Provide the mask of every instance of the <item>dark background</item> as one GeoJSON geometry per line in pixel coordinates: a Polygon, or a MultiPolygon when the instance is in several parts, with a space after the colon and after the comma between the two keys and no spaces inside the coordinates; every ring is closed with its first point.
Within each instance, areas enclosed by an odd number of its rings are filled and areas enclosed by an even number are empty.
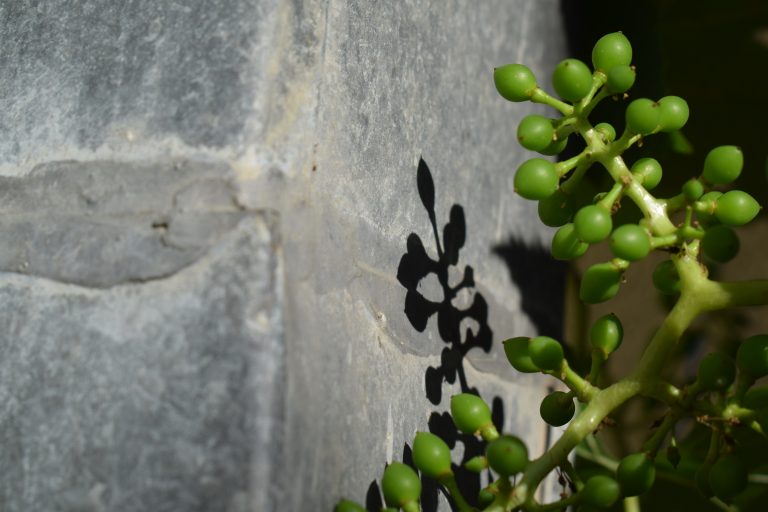
{"type": "MultiPolygon", "coordinates": [[[[686,180],[699,174],[707,152],[716,146],[730,144],[742,147],[746,164],[736,186],[752,194],[762,205],[768,205],[768,134],[763,124],[768,112],[768,2],[756,0],[655,0],[622,2],[602,0],[563,0],[562,5],[570,49],[569,55],[591,64],[591,47],[604,34],[621,30],[633,44],[637,80],[626,103],[606,101],[590,116],[593,124],[606,121],[614,125],[620,135],[624,128],[623,105],[638,97],[657,99],[669,94],[683,97],[690,104],[690,120],[682,132],[684,139],[661,134],[648,138],[641,148],[633,148],[624,155],[629,164],[646,155],[659,159],[665,172],[661,186],[653,191],[659,198],[675,195],[686,180]]],[[[575,354],[584,349],[586,329],[599,315],[615,311],[625,324],[625,342],[608,369],[614,379],[629,372],[653,329],[660,322],[669,304],[653,291],[649,279],[657,258],[633,265],[618,297],[603,304],[584,309],[575,297],[580,273],[590,264],[611,259],[606,247],[597,246],[571,268],[571,282],[566,321],[566,338],[575,354]]],[[[734,353],[739,338],[767,331],[765,307],[711,316],[692,328],[670,368],[678,368],[667,377],[681,385],[692,379],[699,359],[712,348],[734,353]]],[[[678,440],[687,435],[689,441],[682,447],[683,461],[677,470],[668,467],[652,493],[642,499],[643,510],[664,511],[691,510],[702,511],[717,510],[692,487],[692,473],[706,446],[707,428],[690,424],[680,426],[678,440]]],[[[597,435],[609,454],[617,458],[637,449],[663,411],[640,401],[633,401],[615,415],[620,424],[597,435]]],[[[726,280],[768,276],[765,254],[768,226],[764,212],[750,227],[738,229],[743,251],[728,265],[711,269],[713,275],[726,280]]],[[[742,451],[752,458],[753,471],[768,473],[768,442],[748,436],[738,440],[742,451]]],[[[766,486],[752,484],[737,502],[741,511],[766,511],[766,486]]],[[[607,173],[592,173],[592,193],[607,189],[610,184],[607,173]]],[[[627,220],[635,214],[633,207],[624,205],[618,216],[627,220]]],[[[601,471],[582,460],[582,468],[601,471]]],[[[571,153],[580,149],[572,145],[567,149],[571,153]]]]}

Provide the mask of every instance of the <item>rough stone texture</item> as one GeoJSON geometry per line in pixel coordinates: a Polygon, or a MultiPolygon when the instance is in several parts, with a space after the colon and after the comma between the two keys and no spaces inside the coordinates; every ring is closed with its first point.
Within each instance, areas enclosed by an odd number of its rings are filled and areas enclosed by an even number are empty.
{"type": "Polygon", "coordinates": [[[262,510],[267,500],[267,477],[276,462],[269,456],[283,413],[281,390],[284,379],[279,240],[275,215],[233,209],[232,196],[221,191],[227,182],[210,174],[223,166],[178,162],[155,166],[126,166],[95,162],[80,166],[72,163],[54,164],[35,170],[29,179],[11,179],[0,184],[4,191],[14,190],[17,199],[5,202],[8,213],[44,194],[47,204],[21,223],[15,214],[3,229],[3,245],[45,252],[16,274],[5,274],[0,287],[4,330],[0,338],[2,385],[0,389],[0,440],[4,455],[0,471],[0,501],[8,511],[237,511],[262,510]],[[174,234],[177,211],[200,219],[194,230],[182,225],[181,235],[174,234]],[[157,235],[149,222],[155,216],[168,215],[168,229],[157,235]],[[182,250],[169,254],[163,237],[182,239],[182,250]],[[201,197],[191,193],[200,182],[212,184],[201,197]],[[63,171],[72,177],[59,191],[50,184],[60,182],[63,171]],[[213,201],[216,188],[230,203],[213,201]],[[144,262],[154,258],[161,262],[154,268],[144,262]],[[111,263],[116,268],[112,276],[104,271],[111,263]],[[74,236],[84,244],[78,248],[71,240],[74,236]]]}
{"type": "MultiPolygon", "coordinates": [[[[2,439],[19,461],[0,478],[8,511],[33,510],[39,502],[65,510],[246,510],[250,512],[329,510],[342,495],[377,505],[375,481],[386,463],[403,458],[416,430],[432,429],[456,441],[456,461],[479,446],[452,431],[445,414],[451,392],[473,388],[495,404],[496,421],[527,440],[534,455],[552,440],[536,411],[550,381],[510,370],[498,343],[507,337],[559,330],[561,273],[542,252],[550,232],[539,227],[534,206],[513,195],[512,170],[528,156],[513,140],[517,120],[544,107],[506,103],[494,92],[492,67],[521,60],[544,78],[564,53],[558,1],[448,1],[224,0],[177,2],[56,1],[1,4],[0,110],[0,210],[0,301],[10,329],[0,336],[0,382],[2,439]],[[279,223],[257,211],[279,211],[279,223]]],[[[425,512],[449,509],[433,489],[426,491],[425,512]]]]}

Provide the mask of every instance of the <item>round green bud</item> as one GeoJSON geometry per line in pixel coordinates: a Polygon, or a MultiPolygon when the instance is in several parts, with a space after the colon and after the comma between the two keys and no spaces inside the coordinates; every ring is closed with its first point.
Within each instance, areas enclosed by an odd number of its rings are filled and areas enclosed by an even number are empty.
{"type": "Polygon", "coordinates": [[[582,278],[579,294],[582,301],[589,304],[600,303],[608,300],[618,293],[620,283],[622,275],[622,271],[618,269],[612,264],[608,262],[592,265],[587,269],[582,278]]]}
{"type": "Polygon", "coordinates": [[[528,350],[533,364],[542,369],[551,371],[559,369],[564,359],[564,354],[562,346],[557,340],[547,336],[539,336],[531,339],[528,346],[528,350]]]}
{"type": "Polygon", "coordinates": [[[558,95],[564,99],[573,102],[577,102],[586,96],[590,91],[592,87],[592,74],[586,64],[579,60],[570,58],[563,60],[556,66],[552,76],[552,80],[553,86],[558,95]]]}
{"type": "Polygon", "coordinates": [[[618,482],[612,478],[602,475],[596,475],[588,479],[582,491],[584,503],[591,505],[598,508],[605,509],[609,508],[618,500],[621,495],[621,491],[618,482]]]}
{"type": "Polygon", "coordinates": [[[552,227],[559,227],[564,225],[569,222],[574,213],[573,202],[572,197],[558,189],[552,195],[547,198],[540,200],[538,204],[538,214],[541,221],[546,225],[552,227]]]}
{"type": "Polygon", "coordinates": [[[530,338],[526,337],[515,337],[507,340],[503,342],[504,351],[507,358],[511,365],[517,370],[523,373],[534,373],[542,371],[533,362],[529,353],[529,344],[530,338]]]}
{"type": "Polygon", "coordinates": [[[515,191],[523,197],[532,200],[540,200],[548,197],[555,193],[559,185],[559,176],[553,163],[547,160],[540,158],[533,158],[523,163],[518,169],[514,179],[514,183],[515,191]]]}
{"type": "Polygon", "coordinates": [[[636,453],[623,458],[620,462],[616,472],[617,480],[624,496],[635,496],[643,494],[652,488],[655,478],[656,471],[654,463],[646,453],[636,453]]]}
{"type": "Polygon", "coordinates": [[[740,190],[730,190],[718,198],[715,213],[715,215],[719,221],[726,225],[737,226],[743,225],[751,221],[760,212],[760,205],[752,196],[747,193],[740,190]]]}
{"type": "Polygon", "coordinates": [[[466,393],[462,393],[453,396],[451,399],[451,415],[456,426],[462,433],[473,435],[489,425],[492,425],[491,411],[487,404],[479,397],[473,394],[466,393]]]}
{"type": "Polygon", "coordinates": [[[728,501],[746,488],[748,481],[748,472],[746,467],[740,459],[733,455],[729,455],[720,459],[711,467],[708,478],[711,489],[714,495],[723,500],[728,501]]]}
{"type": "Polygon", "coordinates": [[[508,435],[504,435],[489,443],[486,450],[486,455],[489,465],[495,472],[504,477],[512,476],[524,470],[528,463],[528,453],[526,445],[517,437],[508,435]]]}
{"type": "Polygon", "coordinates": [[[632,59],[632,47],[628,39],[620,32],[615,32],[602,36],[596,43],[592,51],[592,62],[595,70],[607,71],[617,66],[630,66],[632,59]]]}
{"type": "Polygon", "coordinates": [[[760,387],[754,387],[748,390],[745,394],[742,401],[742,405],[747,408],[755,410],[765,409],[768,408],[768,386],[762,386],[760,387]]]}
{"type": "Polygon", "coordinates": [[[649,253],[651,249],[651,244],[649,236],[645,229],[635,224],[626,224],[615,229],[611,235],[610,242],[610,248],[616,257],[629,261],[636,261],[645,258],[649,253]]]}
{"type": "Polygon", "coordinates": [[[573,222],[575,231],[579,239],[590,244],[599,242],[605,239],[610,235],[612,228],[612,221],[610,212],[601,206],[596,204],[582,207],[576,214],[573,222]]]}
{"type": "Polygon", "coordinates": [[[553,141],[554,130],[551,119],[536,114],[532,114],[523,118],[518,127],[517,134],[518,141],[524,148],[535,151],[539,151],[548,147],[553,141]]]}
{"type": "Polygon", "coordinates": [[[735,146],[729,145],[717,147],[711,150],[707,155],[705,159],[702,175],[709,182],[715,184],[724,184],[731,183],[739,177],[743,167],[743,155],[741,149],[735,146]]]}
{"type": "Polygon", "coordinates": [[[634,176],[643,186],[647,190],[651,190],[657,186],[660,182],[662,177],[662,168],[658,161],[652,158],[641,158],[632,166],[631,170],[634,176]]]}
{"type": "Polygon", "coordinates": [[[529,100],[537,86],[536,80],[534,75],[529,68],[521,64],[509,64],[494,69],[494,80],[497,90],[501,96],[510,101],[515,102],[520,102],[529,100]]]}
{"type": "Polygon", "coordinates": [[[740,242],[736,233],[729,227],[722,225],[715,225],[707,229],[701,243],[701,247],[706,257],[715,262],[720,263],[724,263],[731,260],[738,253],[740,246],[740,242]]]}
{"type": "Polygon", "coordinates": [[[629,90],[634,84],[636,77],[635,69],[629,66],[617,66],[610,69],[607,73],[606,87],[609,92],[615,94],[623,93],[629,90]]]}
{"type": "Polygon", "coordinates": [[[544,155],[551,156],[556,155],[560,153],[566,148],[568,141],[568,136],[564,136],[558,140],[554,140],[546,147],[538,152],[544,155]]]}
{"type": "Polygon", "coordinates": [[[741,342],[736,354],[736,359],[738,367],[744,372],[756,379],[768,375],[768,335],[755,335],[741,342]]]}
{"type": "Polygon", "coordinates": [[[694,206],[699,221],[706,224],[718,223],[715,213],[717,206],[717,201],[722,194],[722,192],[716,191],[711,191],[704,194],[697,202],[694,206]]]}
{"type": "Polygon", "coordinates": [[[633,132],[642,135],[648,135],[655,131],[659,124],[661,115],[659,105],[651,100],[644,98],[633,100],[626,109],[625,115],[627,127],[633,132]]]}
{"type": "Polygon", "coordinates": [[[365,508],[355,502],[346,499],[342,499],[336,506],[334,509],[334,512],[367,512],[365,508]]]}
{"type": "Polygon", "coordinates": [[[418,501],[421,493],[421,482],[417,474],[410,466],[397,462],[392,462],[385,470],[382,478],[381,485],[382,491],[386,504],[391,507],[401,507],[409,502],[418,501]]]}
{"type": "Polygon", "coordinates": [[[608,123],[600,123],[595,126],[595,130],[600,134],[604,141],[604,142],[609,143],[615,140],[616,132],[613,126],[608,123]]]}
{"type": "Polygon", "coordinates": [[[685,182],[682,189],[683,194],[690,203],[697,200],[703,195],[704,191],[704,186],[697,178],[692,178],[685,182]]]}
{"type": "Polygon", "coordinates": [[[570,223],[564,225],[556,231],[551,244],[551,253],[554,258],[560,260],[572,260],[578,258],[584,254],[588,248],[588,244],[580,240],[575,230],[574,224],[570,223]]]}
{"type": "Polygon", "coordinates": [[[472,458],[463,464],[463,467],[472,472],[476,473],[480,473],[488,468],[488,464],[487,459],[484,455],[479,455],[472,458]]]}
{"type": "Polygon", "coordinates": [[[429,432],[417,432],[414,439],[412,452],[414,465],[426,476],[437,479],[452,474],[450,449],[446,443],[439,437],[429,432]]]}
{"type": "Polygon", "coordinates": [[[666,260],[659,263],[655,268],[652,275],[652,281],[655,287],[662,293],[666,295],[674,295],[680,293],[680,278],[672,260],[666,260]]]}
{"type": "Polygon", "coordinates": [[[480,507],[486,507],[492,503],[496,499],[496,494],[488,487],[487,487],[480,490],[478,494],[478,503],[480,507]]]}
{"type": "Polygon", "coordinates": [[[542,418],[547,424],[557,427],[564,425],[572,419],[575,413],[575,405],[572,397],[565,392],[555,391],[544,398],[540,406],[540,414],[542,418]]]}
{"type": "Polygon", "coordinates": [[[619,348],[623,339],[623,327],[618,317],[614,314],[610,313],[599,318],[592,326],[589,333],[589,337],[593,348],[601,350],[607,356],[619,348]]]}
{"type": "Polygon", "coordinates": [[[683,99],[677,96],[667,96],[660,99],[658,102],[661,112],[660,125],[660,131],[665,132],[672,132],[681,129],[687,123],[689,116],[689,108],[687,102],[683,99]]]}
{"type": "Polygon", "coordinates": [[[733,382],[736,376],[736,367],[733,361],[729,357],[722,353],[718,352],[714,352],[706,355],[701,361],[698,370],[698,380],[703,389],[710,391],[725,391],[733,382]]]}

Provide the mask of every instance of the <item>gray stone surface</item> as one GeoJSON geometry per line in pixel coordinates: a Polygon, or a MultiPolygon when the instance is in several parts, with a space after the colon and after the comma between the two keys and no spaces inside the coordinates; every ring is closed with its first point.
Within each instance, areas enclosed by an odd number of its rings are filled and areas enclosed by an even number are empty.
{"type": "MultiPolygon", "coordinates": [[[[503,398],[504,428],[526,438],[536,455],[552,437],[535,414],[550,382],[510,370],[498,344],[508,336],[532,334],[558,324],[559,272],[542,254],[550,233],[539,228],[534,205],[513,196],[513,169],[529,155],[514,142],[516,120],[543,107],[503,102],[491,80],[493,66],[523,61],[544,78],[564,53],[557,0],[401,2],[310,0],[223,0],[176,2],[57,1],[0,3],[0,97],[6,107],[0,113],[0,289],[7,291],[0,301],[10,329],[1,335],[0,359],[17,373],[0,373],[1,423],[4,437],[18,459],[0,481],[11,511],[53,496],[63,510],[246,510],[250,512],[330,510],[341,495],[362,501],[387,462],[400,459],[416,431],[436,427],[452,393],[471,386],[488,398],[503,398]],[[449,240],[464,239],[456,258],[442,260],[448,286],[456,286],[472,267],[473,284],[451,295],[433,272],[416,279],[410,292],[441,304],[455,315],[471,310],[447,335],[435,313],[419,320],[405,312],[408,291],[399,267],[417,235],[425,256],[437,261],[449,240]],[[471,348],[458,373],[452,371],[444,349],[479,335],[485,326],[492,349],[471,348]],[[417,187],[417,168],[422,157],[434,182],[434,205],[426,209],[417,187]],[[50,410],[23,408],[23,396],[54,397],[50,410]],[[216,378],[208,379],[205,350],[214,352],[216,378]],[[259,212],[279,211],[279,222],[259,212]],[[454,204],[464,212],[462,231],[454,204]],[[470,308],[483,302],[486,316],[470,308]],[[14,377],[35,371],[39,378],[14,377]]],[[[448,510],[443,497],[425,511],[448,510]]]]}
{"type": "Polygon", "coordinates": [[[266,509],[268,475],[275,466],[273,445],[279,437],[284,403],[279,391],[284,381],[280,244],[275,214],[237,209],[220,163],[171,162],[161,165],[78,164],[70,162],[37,168],[29,177],[0,181],[4,196],[2,234],[4,251],[21,247],[29,264],[18,270],[9,258],[0,258],[8,271],[0,284],[3,331],[0,335],[0,443],[4,451],[0,468],[0,502],[6,511],[246,511],[266,509]],[[157,232],[152,219],[164,219],[169,226],[157,232]],[[23,219],[23,206],[42,204],[23,219]]]}

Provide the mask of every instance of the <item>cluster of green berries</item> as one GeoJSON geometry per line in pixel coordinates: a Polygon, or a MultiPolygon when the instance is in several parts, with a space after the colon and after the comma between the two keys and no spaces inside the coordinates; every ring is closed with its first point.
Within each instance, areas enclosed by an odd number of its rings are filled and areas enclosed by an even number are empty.
{"type": "MultiPolygon", "coordinates": [[[[737,350],[735,360],[722,352],[710,353],[701,360],[698,370],[697,379],[691,387],[695,394],[703,393],[711,395],[714,403],[726,401],[725,413],[732,411],[742,411],[742,420],[746,418],[757,423],[763,432],[768,432],[768,386],[754,386],[757,380],[768,376],[768,335],[756,335],[741,341],[737,350]]],[[[698,470],[695,477],[696,484],[702,494],[708,497],[716,496],[727,503],[744,490],[748,482],[748,468],[744,461],[732,447],[725,445],[722,449],[710,453],[698,470]]]]}
{"type": "MultiPolygon", "coordinates": [[[[742,174],[743,154],[737,146],[714,147],[705,157],[700,175],[686,182],[677,195],[659,200],[650,193],[662,181],[662,166],[656,159],[644,156],[628,167],[621,154],[642,138],[661,132],[674,132],[684,127],[690,115],[687,103],[678,96],[667,96],[655,101],[644,98],[630,100],[625,109],[625,130],[620,136],[610,123],[591,124],[588,116],[601,100],[612,95],[626,99],[636,79],[631,44],[622,33],[611,33],[598,40],[592,52],[592,68],[575,58],[559,62],[552,75],[552,85],[559,99],[541,89],[532,71],[521,63],[498,67],[493,76],[500,95],[513,102],[531,101],[548,105],[563,114],[558,120],[531,114],[521,120],[516,137],[523,147],[549,157],[563,152],[573,134],[580,136],[586,145],[577,156],[555,163],[546,158],[533,158],[520,165],[514,177],[515,191],[526,199],[538,201],[538,215],[545,225],[556,228],[550,251],[555,259],[572,260],[581,257],[592,244],[607,242],[614,259],[588,267],[581,279],[580,298],[588,304],[609,300],[618,292],[623,274],[631,264],[660,249],[670,256],[656,267],[651,280],[665,294],[680,294],[685,286],[678,272],[681,254],[703,259],[703,263],[723,263],[735,257],[740,245],[734,229],[753,220],[761,208],[750,194],[728,187],[742,174]],[[585,174],[598,163],[612,176],[613,186],[585,203],[576,192],[585,174]],[[614,226],[614,215],[625,197],[636,203],[643,216],[638,222],[614,226]]],[[[412,444],[413,466],[394,461],[385,468],[380,485],[388,510],[418,511],[423,477],[434,479],[446,489],[462,512],[490,506],[491,510],[541,510],[532,494],[546,472],[558,466],[567,474],[573,493],[564,493],[562,502],[547,505],[545,510],[607,510],[623,498],[638,496],[650,491],[656,478],[656,457],[668,436],[667,459],[676,465],[680,457],[672,428],[682,415],[694,415],[703,408],[719,416],[720,426],[712,428],[714,441],[694,478],[703,495],[729,502],[746,489],[749,471],[728,439],[729,429],[748,421],[756,431],[768,432],[768,386],[754,386],[758,379],[768,376],[768,335],[758,335],[741,341],[735,359],[717,351],[702,359],[696,380],[679,393],[664,422],[640,450],[617,461],[615,469],[583,480],[564,455],[558,462],[551,452],[531,461],[526,444],[516,436],[498,433],[488,405],[477,395],[463,393],[451,397],[451,416],[458,432],[481,437],[486,443],[485,453],[466,461],[463,468],[478,473],[489,470],[497,477],[469,503],[459,491],[449,446],[432,432],[417,432],[412,444]]],[[[570,368],[560,341],[548,336],[510,338],[502,343],[509,363],[522,374],[539,372],[559,379],[568,391],[553,391],[543,398],[539,410],[541,418],[550,426],[573,428],[578,407],[590,407],[610,393],[598,386],[604,363],[622,344],[624,329],[616,314],[599,317],[589,331],[593,365],[585,377],[570,368]]],[[[345,499],[336,506],[336,512],[363,512],[363,507],[345,499]]],[[[591,425],[579,439],[595,430],[591,425]]]]}
{"type": "MultiPolygon", "coordinates": [[[[591,125],[587,117],[596,104],[606,96],[626,93],[635,82],[631,45],[622,33],[614,33],[601,37],[592,51],[593,70],[577,59],[566,59],[557,65],[552,75],[552,87],[564,102],[552,97],[540,88],[533,73],[523,64],[511,64],[497,68],[494,75],[496,86],[501,95],[511,101],[532,101],[553,106],[564,114],[558,120],[535,114],[526,116],[519,124],[516,137],[524,148],[553,156],[565,150],[570,135],[579,134],[586,140],[586,148],[576,157],[557,163],[540,157],[527,160],[517,169],[514,179],[515,190],[524,198],[538,201],[539,217],[545,225],[558,228],[552,240],[551,253],[555,259],[571,260],[581,257],[590,246],[607,240],[615,259],[589,267],[583,277],[579,296],[586,303],[596,303],[610,299],[618,292],[623,274],[632,262],[644,259],[654,249],[668,250],[692,239],[700,239],[703,254],[713,262],[723,263],[734,257],[739,250],[739,240],[733,228],[749,223],[761,208],[752,196],[741,190],[718,191],[717,186],[728,185],[738,178],[743,166],[743,156],[738,146],[720,146],[710,151],[704,161],[701,175],[686,182],[676,197],[654,200],[657,211],[636,223],[614,226],[613,217],[626,194],[636,202],[643,201],[662,179],[662,166],[655,158],[641,158],[628,167],[619,156],[639,139],[656,133],[679,131],[689,119],[688,104],[679,96],[666,96],[657,101],[641,98],[630,101],[625,110],[625,131],[619,138],[614,127],[606,123],[591,125]],[[604,165],[614,179],[615,185],[586,204],[580,204],[575,192],[586,170],[598,162],[604,165]],[[671,223],[660,224],[652,215],[666,217],[682,210],[688,214],[685,221],[675,228],[671,223]]],[[[670,271],[671,261],[659,267],[654,281],[663,293],[677,293],[676,275],[670,271]]]]}

